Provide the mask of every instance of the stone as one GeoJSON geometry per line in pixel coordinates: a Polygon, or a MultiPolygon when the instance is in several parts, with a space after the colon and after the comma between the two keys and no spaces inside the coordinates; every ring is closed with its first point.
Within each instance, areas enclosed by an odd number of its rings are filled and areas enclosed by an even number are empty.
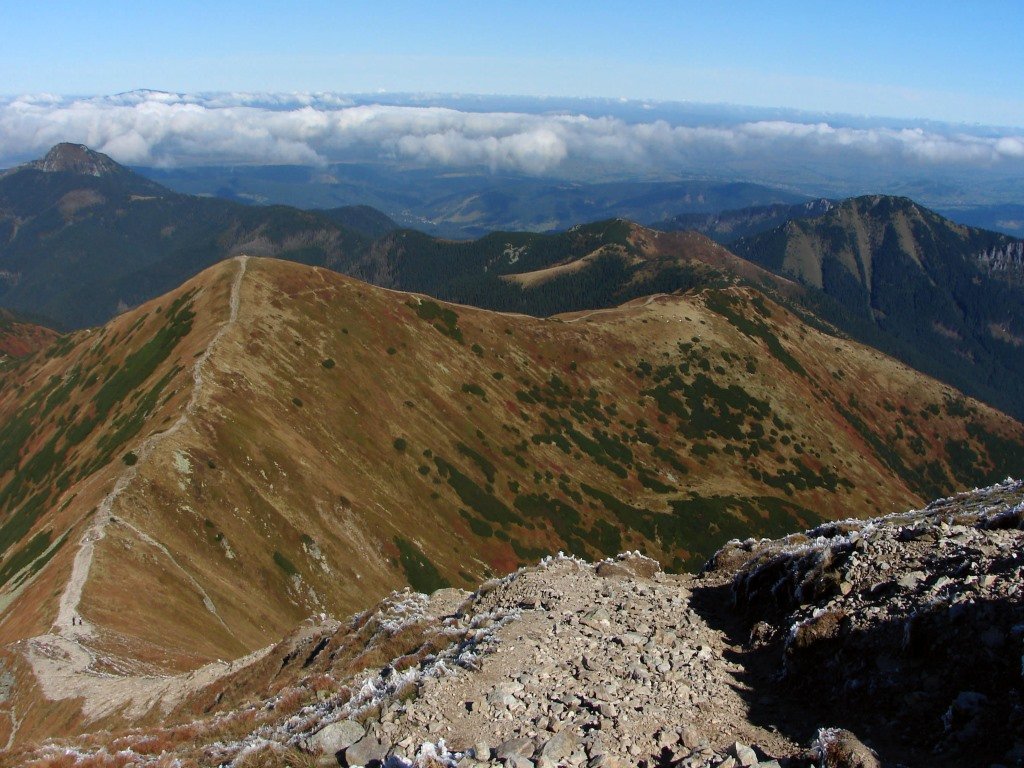
{"type": "Polygon", "coordinates": [[[579,740],[573,732],[569,730],[562,730],[551,737],[543,746],[540,752],[541,756],[550,760],[556,763],[561,762],[573,752],[579,743],[579,740]]]}
{"type": "Polygon", "coordinates": [[[815,746],[818,752],[818,759],[822,761],[822,768],[881,768],[881,763],[876,754],[859,740],[852,732],[840,729],[827,729],[819,732],[815,746]]]}
{"type": "Polygon", "coordinates": [[[492,753],[490,745],[484,741],[477,741],[471,749],[472,754],[475,759],[479,761],[487,761],[491,759],[492,753]]]}
{"type": "Polygon", "coordinates": [[[603,629],[609,627],[611,623],[611,616],[604,607],[599,606],[586,614],[585,615],[582,623],[585,625],[595,629],[603,629]]]}
{"type": "Polygon", "coordinates": [[[647,638],[640,634],[633,632],[627,632],[617,638],[620,643],[624,646],[641,646],[646,642],[647,638]]]}
{"type": "Polygon", "coordinates": [[[532,757],[535,751],[535,746],[532,739],[525,737],[519,737],[507,740],[498,745],[495,751],[495,757],[500,761],[504,761],[514,756],[527,758],[532,757]]]}
{"type": "Polygon", "coordinates": [[[309,740],[310,747],[320,751],[325,757],[330,758],[334,765],[337,761],[337,756],[348,747],[365,736],[365,730],[361,724],[351,720],[342,720],[327,725],[315,733],[309,740]]]}
{"type": "Polygon", "coordinates": [[[689,725],[686,725],[682,727],[680,734],[680,740],[684,747],[692,750],[697,748],[701,742],[700,735],[694,727],[689,725]]]}
{"type": "Polygon", "coordinates": [[[900,577],[897,582],[902,587],[909,589],[914,589],[919,582],[924,578],[924,574],[919,571],[912,571],[900,577]]]}
{"type": "Polygon", "coordinates": [[[755,751],[750,747],[738,741],[732,745],[732,751],[733,755],[737,760],[740,766],[744,766],[744,768],[750,768],[757,765],[759,760],[755,751]]]}
{"type": "Polygon", "coordinates": [[[655,742],[659,750],[660,749],[674,747],[679,741],[679,734],[675,731],[666,729],[658,732],[655,737],[655,742]]]}
{"type": "Polygon", "coordinates": [[[371,735],[367,735],[344,750],[343,755],[343,766],[377,766],[382,765],[388,749],[376,738],[371,735]]]}
{"type": "Polygon", "coordinates": [[[535,768],[533,761],[525,757],[518,755],[512,755],[504,760],[503,763],[505,768],[535,768]]]}

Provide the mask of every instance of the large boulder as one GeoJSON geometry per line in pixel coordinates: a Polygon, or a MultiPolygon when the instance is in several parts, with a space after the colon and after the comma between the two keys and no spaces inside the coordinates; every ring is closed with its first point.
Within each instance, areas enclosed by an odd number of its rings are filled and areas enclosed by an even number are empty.
{"type": "Polygon", "coordinates": [[[361,724],[352,720],[342,720],[329,724],[312,735],[308,743],[311,750],[320,752],[323,756],[325,765],[331,765],[340,763],[341,754],[349,747],[364,737],[366,731],[361,724]]]}

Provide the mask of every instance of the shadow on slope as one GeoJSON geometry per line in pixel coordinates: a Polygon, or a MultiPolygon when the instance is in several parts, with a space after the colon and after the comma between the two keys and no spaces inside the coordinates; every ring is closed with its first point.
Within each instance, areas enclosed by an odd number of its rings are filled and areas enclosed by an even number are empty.
{"type": "MultiPolygon", "coordinates": [[[[822,725],[850,729],[881,754],[887,764],[912,766],[1021,765],[1024,760],[1021,657],[1024,611],[1020,598],[1022,504],[991,512],[965,511],[954,502],[938,509],[868,523],[834,523],[779,542],[732,543],[708,564],[705,583],[694,590],[693,607],[731,639],[736,649],[730,659],[745,668],[739,677],[752,723],[778,730],[798,743],[806,743],[822,725]]],[[[1019,489],[1019,484],[1004,484],[1002,490],[1019,489]]]]}

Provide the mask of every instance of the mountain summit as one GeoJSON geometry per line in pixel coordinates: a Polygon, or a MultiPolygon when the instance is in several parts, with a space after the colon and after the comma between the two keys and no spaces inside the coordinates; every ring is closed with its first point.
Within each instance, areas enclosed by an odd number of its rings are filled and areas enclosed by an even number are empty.
{"type": "Polygon", "coordinates": [[[389,218],[370,208],[342,208],[320,212],[307,212],[281,206],[249,206],[225,200],[194,197],[171,191],[81,144],[58,144],[43,157],[0,174],[0,305],[20,313],[47,317],[60,326],[71,328],[106,322],[113,315],[171,289],[213,263],[240,252],[322,263],[333,263],[346,254],[365,252],[373,237],[394,227],[389,218]]]}
{"type": "Polygon", "coordinates": [[[1024,321],[1020,310],[1024,294],[1021,290],[1021,241],[993,232],[958,225],[906,198],[875,195],[847,199],[817,218],[794,219],[774,229],[731,244],[733,252],[766,268],[822,292],[827,299],[817,308],[818,313],[851,335],[959,388],[1020,417],[1024,400],[1024,321]]]}
{"type": "Polygon", "coordinates": [[[31,162],[27,165],[34,169],[49,173],[55,173],[60,172],[94,176],[99,177],[123,172],[127,170],[105,154],[95,151],[82,144],[64,143],[58,143],[41,159],[31,162]]]}

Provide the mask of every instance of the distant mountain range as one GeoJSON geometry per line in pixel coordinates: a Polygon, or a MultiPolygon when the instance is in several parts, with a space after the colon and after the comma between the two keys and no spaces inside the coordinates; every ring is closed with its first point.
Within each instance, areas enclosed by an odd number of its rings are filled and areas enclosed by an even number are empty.
{"type": "MultiPolygon", "coordinates": [[[[389,287],[427,292],[447,299],[499,309],[537,314],[609,306],[643,294],[692,287],[703,279],[733,279],[733,273],[770,279],[765,271],[746,265],[703,237],[637,233],[637,227],[621,220],[576,227],[560,234],[494,233],[475,241],[452,242],[409,230],[397,231],[393,220],[366,205],[304,212],[287,206],[254,206],[175,193],[80,145],[62,144],[43,157],[0,176],[0,305],[49,317],[62,326],[73,328],[98,323],[175,285],[218,260],[243,252],[326,266],[389,287]]],[[[761,194],[754,185],[737,185],[726,192],[705,190],[697,195],[701,206],[716,204],[708,199],[716,195],[744,198],[761,194]]]]}
{"type": "MultiPolygon", "coordinates": [[[[992,232],[960,226],[906,199],[880,196],[749,207],[666,220],[663,228],[692,226],[730,245],[731,252],[698,232],[660,232],[617,219],[575,226],[556,234],[493,232],[474,241],[453,241],[395,227],[393,220],[366,205],[311,212],[282,206],[253,206],[172,192],[83,147],[61,144],[44,158],[0,176],[0,305],[51,317],[67,328],[94,324],[169,289],[205,267],[234,254],[269,255],[330,268],[382,286],[496,310],[541,315],[609,307],[642,296],[740,284],[766,291],[808,321],[854,336],[1017,416],[1024,416],[1024,272],[1021,241],[992,232]]],[[[762,194],[755,187],[741,185],[727,194],[707,188],[700,204],[762,194]]]]}
{"type": "Polygon", "coordinates": [[[768,230],[794,219],[818,217],[826,213],[837,204],[829,199],[820,199],[798,204],[777,204],[744,208],[713,213],[686,213],[677,215],[653,225],[655,229],[670,231],[692,230],[700,232],[720,243],[727,245],[736,240],[768,230]]]}
{"type": "MultiPolygon", "coordinates": [[[[566,229],[578,223],[611,218],[624,218],[657,228],[676,229],[695,228],[722,242],[755,233],[755,228],[743,229],[741,221],[747,217],[754,223],[765,218],[764,208],[794,206],[789,216],[814,215],[797,210],[800,205],[818,206],[824,195],[832,200],[879,187],[870,183],[836,185],[837,178],[819,179],[819,183],[788,187],[782,178],[757,183],[719,180],[709,177],[673,180],[591,181],[540,178],[499,172],[473,171],[446,172],[381,163],[343,163],[321,168],[302,166],[234,166],[228,167],[136,168],[139,173],[178,192],[223,198],[251,204],[285,204],[305,209],[367,204],[387,212],[398,224],[448,238],[476,238],[497,230],[546,232],[566,229]],[[704,227],[726,211],[737,215],[723,215],[721,238],[704,227]]],[[[919,181],[885,185],[893,194],[931,202],[932,209],[958,223],[1024,238],[1024,205],[987,202],[982,187],[968,191],[960,187],[919,181]]],[[[729,169],[736,178],[744,178],[739,169],[729,169]]],[[[997,198],[1010,192],[1003,188],[997,198]]]]}
{"type": "Polygon", "coordinates": [[[382,214],[362,206],[319,212],[306,212],[281,206],[255,207],[212,198],[203,198],[175,193],[113,162],[110,158],[80,145],[60,144],[43,158],[0,175],[0,305],[50,318],[60,326],[72,328],[101,323],[117,312],[169,290],[205,267],[238,252],[286,257],[298,261],[318,261],[367,248],[372,239],[395,225],[382,214]]]}
{"type": "Polygon", "coordinates": [[[495,230],[544,232],[562,230],[579,223],[618,217],[640,222],[659,221],[681,213],[707,213],[772,204],[793,204],[807,200],[805,195],[756,183],[702,180],[577,182],[498,173],[452,172],[448,173],[375,164],[346,163],[322,169],[296,166],[251,166],[168,169],[138,168],[147,177],[180,192],[213,196],[249,203],[283,203],[306,209],[365,203],[384,211],[399,224],[443,237],[463,239],[481,237],[495,230]]]}

